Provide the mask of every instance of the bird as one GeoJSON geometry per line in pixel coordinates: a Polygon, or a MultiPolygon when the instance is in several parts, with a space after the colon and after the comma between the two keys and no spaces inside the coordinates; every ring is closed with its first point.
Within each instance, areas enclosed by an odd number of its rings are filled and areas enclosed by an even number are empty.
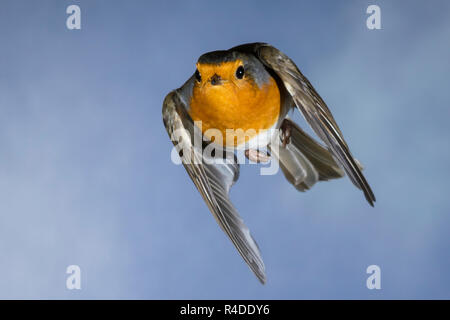
{"type": "Polygon", "coordinates": [[[259,247],[230,199],[230,188],[239,179],[240,165],[233,151],[243,150],[247,158],[254,162],[265,162],[275,157],[286,179],[299,191],[307,191],[317,182],[340,178],[347,175],[353,184],[362,191],[369,204],[374,207],[375,196],[362,172],[363,167],[352,155],[340,129],[328,107],[309,81],[290,58],[272,45],[260,42],[239,45],[226,50],[219,50],[205,53],[198,58],[194,73],[181,87],[170,92],[164,99],[162,111],[163,123],[184,167],[222,230],[226,233],[244,260],[262,284],[266,283],[265,267],[259,247]],[[290,118],[288,112],[298,109],[321,142],[312,137],[290,118]],[[211,161],[211,155],[205,154],[205,149],[212,146],[220,150],[226,150],[226,156],[218,156],[224,161],[211,161]],[[234,132],[239,129],[250,133],[227,139],[229,130],[234,132]]]}

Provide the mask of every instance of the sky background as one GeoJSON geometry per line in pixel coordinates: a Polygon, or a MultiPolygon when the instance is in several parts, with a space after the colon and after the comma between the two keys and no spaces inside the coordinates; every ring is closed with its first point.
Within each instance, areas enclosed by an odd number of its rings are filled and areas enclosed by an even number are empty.
{"type": "Polygon", "coordinates": [[[450,1],[164,1],[3,1],[0,7],[0,298],[63,299],[347,299],[450,298],[450,201],[449,191],[450,139],[450,1]],[[378,199],[373,209],[348,179],[319,183],[306,193],[297,192],[281,175],[260,176],[258,166],[242,166],[240,181],[233,188],[230,196],[259,244],[266,267],[268,282],[262,287],[216,223],[182,166],[175,166],[170,160],[171,144],[162,122],[161,111],[164,95],[178,87],[195,71],[195,61],[203,53],[255,41],[269,42],[291,57],[316,88],[333,112],[354,155],[365,165],[365,174],[378,199]],[[66,29],[66,8],[73,3],[81,6],[81,30],[66,29]],[[81,267],[81,290],[66,290],[66,267],[73,264],[81,267]],[[381,267],[381,290],[366,289],[366,268],[373,263],[381,267]],[[366,8],[372,3],[381,6],[381,30],[368,30],[366,8]]]}

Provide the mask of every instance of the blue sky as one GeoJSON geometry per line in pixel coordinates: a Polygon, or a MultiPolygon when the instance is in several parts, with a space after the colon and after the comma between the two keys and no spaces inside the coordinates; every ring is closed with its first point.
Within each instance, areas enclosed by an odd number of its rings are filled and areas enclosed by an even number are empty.
{"type": "Polygon", "coordinates": [[[166,1],[54,1],[2,1],[0,16],[0,298],[8,298],[242,299],[291,299],[330,298],[335,299],[450,298],[450,201],[448,190],[450,154],[449,142],[450,3],[443,1],[361,1],[166,1]],[[212,217],[183,168],[170,162],[171,145],[162,123],[161,108],[165,94],[178,87],[192,74],[197,57],[205,52],[257,41],[269,42],[291,56],[330,107],[355,156],[365,165],[365,173],[378,199],[373,209],[348,179],[318,184],[306,193],[299,193],[281,176],[260,176],[257,166],[242,166],[240,179],[230,195],[263,252],[268,281],[265,286],[260,285],[212,217]],[[365,9],[372,3],[381,7],[382,30],[367,30],[365,9]],[[81,7],[82,30],[66,29],[66,8],[73,3],[81,7]],[[381,266],[381,290],[366,289],[366,267],[373,264],[381,266]],[[80,265],[82,290],[66,290],[67,265],[80,265]]]}

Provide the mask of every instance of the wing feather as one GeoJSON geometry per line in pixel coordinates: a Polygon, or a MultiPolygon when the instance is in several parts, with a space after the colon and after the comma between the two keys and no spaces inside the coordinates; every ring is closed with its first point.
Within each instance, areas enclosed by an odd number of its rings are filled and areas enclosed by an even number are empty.
{"type": "Polygon", "coordinates": [[[353,157],[339,127],[327,106],[308,80],[300,71],[293,61],[283,53],[274,47],[263,43],[254,43],[233,48],[236,50],[241,50],[247,52],[252,52],[261,60],[263,64],[278,76],[293,99],[296,106],[303,115],[316,134],[322,139],[338,162],[343,168],[355,186],[362,190],[369,204],[373,206],[376,200],[374,194],[359,167],[357,162],[353,157]]]}
{"type": "Polygon", "coordinates": [[[201,133],[194,125],[187,111],[179,90],[175,90],[168,94],[164,101],[162,113],[165,126],[169,136],[179,152],[184,166],[190,177],[199,191],[218,224],[231,240],[236,248],[250,268],[262,283],[266,282],[265,269],[259,249],[242,219],[229,199],[229,191],[232,185],[237,181],[239,174],[239,165],[235,158],[225,160],[221,163],[215,163],[204,158],[201,147],[196,147],[194,141],[201,133]]]}

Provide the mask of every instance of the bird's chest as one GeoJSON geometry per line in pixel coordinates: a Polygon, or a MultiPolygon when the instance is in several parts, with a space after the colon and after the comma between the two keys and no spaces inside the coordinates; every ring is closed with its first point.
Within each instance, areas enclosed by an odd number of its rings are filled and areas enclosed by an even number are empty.
{"type": "Polygon", "coordinates": [[[205,136],[219,144],[229,146],[238,146],[256,137],[274,126],[279,118],[281,106],[280,99],[280,92],[275,81],[271,79],[268,84],[258,87],[255,85],[249,84],[239,87],[232,83],[227,83],[219,87],[212,87],[205,89],[198,87],[194,87],[191,100],[190,99],[189,113],[192,119],[197,122],[205,136]]]}

